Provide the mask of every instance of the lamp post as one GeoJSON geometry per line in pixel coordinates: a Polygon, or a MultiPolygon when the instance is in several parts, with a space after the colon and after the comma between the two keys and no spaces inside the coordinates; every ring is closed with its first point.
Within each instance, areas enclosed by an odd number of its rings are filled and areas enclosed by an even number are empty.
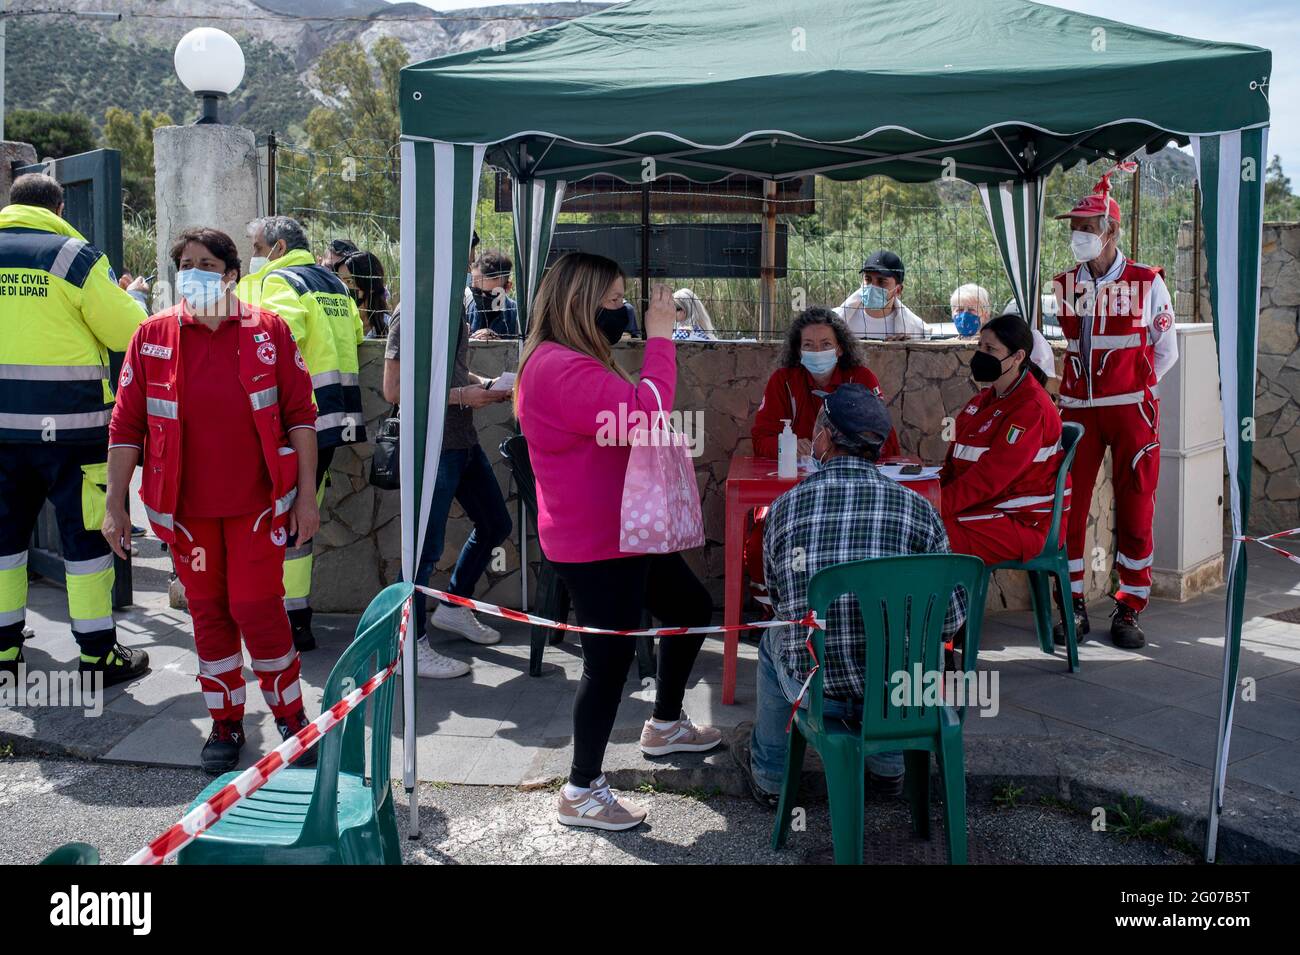
{"type": "Polygon", "coordinates": [[[200,100],[200,115],[194,124],[219,124],[218,104],[235,90],[243,79],[245,71],[245,59],[238,42],[224,31],[209,27],[201,27],[192,30],[182,37],[174,52],[174,64],[179,80],[200,100]]]}

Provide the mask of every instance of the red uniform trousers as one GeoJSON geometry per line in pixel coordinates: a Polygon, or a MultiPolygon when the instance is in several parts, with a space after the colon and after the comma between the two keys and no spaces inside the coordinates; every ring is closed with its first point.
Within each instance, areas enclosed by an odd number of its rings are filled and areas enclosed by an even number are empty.
{"type": "Polygon", "coordinates": [[[1111,449],[1117,546],[1116,561],[1120,585],[1114,598],[1139,612],[1145,609],[1150,596],[1154,505],[1159,473],[1158,400],[1152,398],[1140,404],[1085,408],[1062,408],[1062,420],[1081,423],[1086,430],[1079,441],[1071,472],[1073,499],[1069,516],[1067,540],[1072,594],[1083,595],[1087,526],[1092,494],[1106,448],[1111,449]]]}
{"type": "Polygon", "coordinates": [[[274,716],[282,719],[303,707],[299,679],[300,663],[283,603],[284,546],[275,544],[269,529],[269,513],[218,518],[178,517],[175,523],[176,541],[173,550],[175,567],[186,592],[199,660],[199,682],[213,719],[241,720],[246,699],[240,632],[249,650],[251,667],[274,716]]]}
{"type": "Polygon", "coordinates": [[[952,553],[979,557],[988,565],[1009,561],[1021,561],[1038,557],[1046,541],[1048,521],[1044,520],[1038,527],[1016,520],[1005,514],[999,514],[972,520],[961,520],[958,514],[943,519],[952,553]]]}

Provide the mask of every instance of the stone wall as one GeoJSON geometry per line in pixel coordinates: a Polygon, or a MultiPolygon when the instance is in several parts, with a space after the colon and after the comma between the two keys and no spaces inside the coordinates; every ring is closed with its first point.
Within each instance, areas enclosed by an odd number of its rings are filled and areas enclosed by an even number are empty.
{"type": "MultiPolygon", "coordinates": [[[[1263,226],[1256,396],[1256,418],[1251,497],[1248,533],[1263,534],[1300,526],[1300,305],[1300,223],[1267,223],[1263,226]]],[[[1179,234],[1179,289],[1190,313],[1193,298],[1190,264],[1193,243],[1191,225],[1185,223],[1179,234]]],[[[1202,253],[1199,316],[1205,322],[1210,318],[1209,288],[1204,257],[1202,253]]],[[[1231,510],[1225,506],[1225,533],[1230,533],[1231,510]]]]}
{"type": "MultiPolygon", "coordinates": [[[[702,497],[707,545],[686,557],[721,607],[724,573],[725,479],[732,453],[751,451],[750,424],[780,352],[779,344],[729,343],[678,343],[678,410],[702,412],[703,452],[695,461],[702,497]]],[[[400,566],[399,493],[375,490],[367,480],[370,446],[358,450],[342,449],[335,457],[317,549],[313,606],[326,611],[359,611],[381,585],[397,579],[400,566]]],[[[941,435],[945,415],[957,413],[974,391],[963,370],[973,350],[968,342],[876,343],[867,347],[868,363],[881,381],[903,448],[934,464],[941,461],[947,446],[941,435]]],[[[508,402],[475,412],[481,442],[508,497],[512,517],[518,520],[518,503],[497,447],[513,431],[508,402]]],[[[518,608],[520,591],[517,531],[504,546],[504,571],[490,568],[478,594],[484,600],[518,608]]],[[[383,363],[381,342],[365,342],[361,347],[361,374],[368,428],[373,429],[388,410],[379,392],[383,363]]],[[[491,377],[517,365],[518,344],[513,342],[471,343],[471,370],[491,377]]],[[[1029,606],[1024,574],[999,574],[990,592],[989,609],[1021,609],[1029,606]]],[[[435,582],[444,584],[471,526],[454,505],[435,582]]],[[[1092,505],[1094,526],[1100,513],[1107,516],[1093,534],[1108,553],[1112,542],[1111,494],[1107,462],[1092,505]]],[[[617,360],[631,371],[640,367],[641,345],[633,341],[616,347],[617,360]]],[[[529,592],[534,594],[538,554],[535,535],[529,534],[529,592]]],[[[1089,591],[1094,597],[1104,592],[1109,572],[1090,572],[1089,591]]]]}

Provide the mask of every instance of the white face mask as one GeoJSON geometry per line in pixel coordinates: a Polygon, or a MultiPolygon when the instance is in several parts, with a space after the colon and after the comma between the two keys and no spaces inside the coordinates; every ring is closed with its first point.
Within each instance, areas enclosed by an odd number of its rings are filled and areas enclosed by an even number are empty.
{"type": "Polygon", "coordinates": [[[270,261],[268,257],[262,256],[251,256],[249,263],[249,267],[250,273],[256,273],[262,270],[270,261]]]}
{"type": "Polygon", "coordinates": [[[1082,263],[1097,259],[1103,251],[1104,243],[1101,236],[1093,233],[1074,230],[1071,234],[1071,249],[1076,261],[1082,263]]]}

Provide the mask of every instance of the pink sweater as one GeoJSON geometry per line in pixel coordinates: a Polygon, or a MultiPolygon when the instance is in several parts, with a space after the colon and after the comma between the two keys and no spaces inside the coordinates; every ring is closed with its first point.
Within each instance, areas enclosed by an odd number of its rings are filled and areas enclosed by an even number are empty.
{"type": "Polygon", "coordinates": [[[590,357],[551,341],[540,345],[527,361],[517,384],[520,427],[528,442],[538,501],[537,522],[542,549],[548,559],[560,562],[586,562],[630,556],[619,550],[620,511],[624,478],[630,451],[626,443],[627,419],[638,409],[648,416],[659,408],[654,394],[645,382],[652,379],[659,392],[665,413],[672,409],[676,382],[675,348],[671,339],[655,338],[646,341],[640,385],[632,385],[590,357]],[[597,440],[597,434],[617,436],[619,443],[597,440]]]}

